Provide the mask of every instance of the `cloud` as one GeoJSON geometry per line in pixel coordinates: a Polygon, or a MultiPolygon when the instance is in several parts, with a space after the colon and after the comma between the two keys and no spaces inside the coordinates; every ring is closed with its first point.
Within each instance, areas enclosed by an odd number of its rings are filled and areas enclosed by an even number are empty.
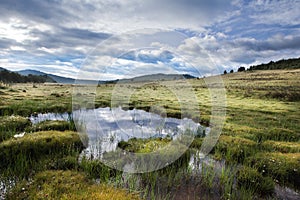
{"type": "MultiPolygon", "coordinates": [[[[0,66],[12,69],[33,68],[48,72],[74,77],[79,68],[85,64],[86,73],[90,77],[100,68],[96,64],[100,63],[104,66],[119,59],[125,70],[131,67],[140,73],[151,72],[150,68],[157,69],[171,63],[174,69],[194,73],[193,67],[204,74],[218,67],[220,72],[224,68],[234,68],[240,65],[250,65],[270,60],[293,57],[299,57],[300,37],[300,1],[296,0],[284,1],[251,1],[235,0],[231,1],[217,0],[208,1],[200,0],[133,0],[129,1],[123,0],[116,1],[104,0],[76,0],[72,1],[60,0],[39,1],[35,0],[1,0],[0,5],[0,66]],[[143,36],[138,38],[133,37],[136,29],[144,30],[143,36]],[[146,47],[141,51],[135,52],[135,47],[146,47]],[[174,34],[174,30],[178,31],[179,34],[174,34]],[[93,63],[94,59],[101,59],[93,63]],[[126,64],[126,60],[131,62],[126,64]]],[[[107,72],[108,78],[121,77],[115,69],[115,75],[107,72]]]]}
{"type": "Polygon", "coordinates": [[[250,18],[254,19],[254,23],[272,24],[289,25],[299,25],[300,23],[300,15],[299,17],[300,9],[300,1],[298,0],[294,0],[282,1],[278,0],[268,1],[258,0],[260,1],[253,1],[249,3],[249,8],[254,11],[250,16],[250,18]]]}

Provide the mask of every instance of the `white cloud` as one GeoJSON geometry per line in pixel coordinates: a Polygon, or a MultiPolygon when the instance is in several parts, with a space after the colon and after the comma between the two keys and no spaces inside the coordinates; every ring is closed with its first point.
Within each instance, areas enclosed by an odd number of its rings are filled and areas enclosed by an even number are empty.
{"type": "MultiPolygon", "coordinates": [[[[164,68],[165,63],[160,59],[155,63],[149,63],[156,57],[162,57],[162,52],[167,50],[177,55],[169,61],[179,69],[189,71],[188,65],[193,66],[205,73],[218,67],[235,67],[241,65],[249,65],[263,61],[299,56],[300,42],[300,28],[300,1],[295,0],[285,1],[249,1],[236,0],[232,1],[214,0],[210,1],[186,0],[133,0],[129,1],[125,0],[113,1],[108,0],[40,1],[29,0],[16,2],[8,0],[3,0],[0,4],[0,65],[11,69],[32,68],[61,75],[73,77],[84,60],[84,70],[89,71],[85,76],[90,77],[102,66],[104,70],[107,65],[115,62],[117,57],[135,48],[145,48],[139,54],[145,57],[138,62],[134,62],[118,59],[119,65],[124,65],[124,69],[131,67],[139,73],[151,72],[151,68],[157,72],[159,67],[164,68]],[[134,29],[142,29],[144,35],[134,38],[134,29]],[[117,37],[105,40],[114,34],[122,34],[117,37]],[[172,30],[179,30],[182,34],[174,34],[172,30]],[[131,35],[126,35],[126,31],[130,31],[131,35]],[[153,50],[145,49],[152,46],[153,50]],[[85,61],[84,56],[89,56],[85,61]],[[97,47],[96,51],[92,50],[97,47]]],[[[107,79],[112,79],[123,75],[107,72],[107,79]]]]}
{"type": "Polygon", "coordinates": [[[282,0],[266,1],[261,0],[259,1],[251,1],[249,7],[253,10],[253,14],[249,16],[254,19],[254,23],[272,24],[291,25],[299,25],[300,23],[300,1],[298,0],[294,0],[280,1],[282,0]]]}

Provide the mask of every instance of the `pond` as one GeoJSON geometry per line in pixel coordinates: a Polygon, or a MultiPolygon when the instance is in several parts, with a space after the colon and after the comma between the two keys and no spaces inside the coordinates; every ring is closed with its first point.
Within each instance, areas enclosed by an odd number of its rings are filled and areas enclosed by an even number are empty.
{"type": "Polygon", "coordinates": [[[29,118],[32,123],[36,124],[46,120],[63,120],[67,121],[73,118],[77,125],[77,129],[83,134],[88,137],[88,143],[84,152],[83,152],[86,156],[95,158],[101,158],[104,152],[108,152],[115,151],[119,142],[122,141],[127,141],[132,138],[170,138],[174,140],[188,130],[194,134],[198,134],[209,133],[210,129],[199,124],[190,119],[185,118],[183,119],[164,117],[158,114],[136,109],[130,110],[124,110],[121,108],[116,108],[112,109],[107,107],[108,108],[102,108],[83,110],[77,110],[73,112],[71,117],[68,113],[57,114],[59,113],[49,113],[33,115],[29,118]]]}
{"type": "MultiPolygon", "coordinates": [[[[49,113],[32,115],[29,118],[33,125],[48,120],[59,120],[68,121],[72,119],[77,122],[77,129],[79,129],[81,136],[87,136],[88,140],[86,148],[81,154],[80,158],[85,157],[89,159],[103,159],[103,156],[110,153],[118,150],[118,143],[122,141],[127,141],[133,138],[139,138],[146,139],[151,138],[155,139],[160,138],[168,138],[172,141],[175,141],[183,135],[187,130],[193,133],[193,137],[199,134],[203,136],[210,133],[210,128],[197,123],[190,119],[180,119],[164,117],[159,114],[136,109],[130,110],[124,110],[120,108],[110,109],[112,108],[100,108],[96,109],[80,110],[75,111],[71,114],[67,113],[49,113]]],[[[171,177],[172,182],[178,176],[179,184],[173,189],[169,187],[166,176],[158,177],[156,183],[155,194],[168,195],[173,195],[179,198],[207,192],[202,186],[205,181],[209,184],[211,182],[219,181],[218,178],[210,178],[221,176],[225,172],[230,176],[233,181],[231,184],[235,187],[235,171],[237,166],[227,166],[224,160],[217,161],[208,156],[203,155],[199,150],[195,151],[190,151],[187,155],[186,161],[180,157],[181,161],[173,159],[176,167],[176,162],[181,163],[175,172],[174,177],[171,177]],[[180,186],[180,194],[178,189],[180,186]]],[[[142,184],[141,174],[134,175],[130,173],[133,163],[126,163],[123,167],[122,183],[121,187],[130,185],[130,181],[142,184]]],[[[280,197],[286,196],[289,199],[297,199],[299,194],[289,188],[281,187],[276,184],[275,191],[275,196],[280,197]]],[[[14,185],[14,181],[5,182],[0,181],[0,199],[4,198],[6,190],[14,185]]],[[[220,198],[218,191],[210,190],[211,198],[220,198]]],[[[169,162],[167,164],[173,164],[169,162]]]]}
{"type": "MultiPolygon", "coordinates": [[[[127,169],[128,165],[133,165],[133,163],[125,163],[121,166],[110,165],[111,162],[119,158],[116,152],[120,150],[118,147],[119,142],[126,141],[133,138],[142,139],[148,139],[167,138],[174,142],[179,142],[182,148],[175,149],[179,152],[173,150],[175,155],[168,159],[163,158],[164,161],[154,168],[145,167],[138,172],[153,171],[157,169],[162,168],[168,164],[173,162],[185,152],[195,136],[198,134],[204,135],[210,133],[210,128],[201,125],[188,118],[180,119],[163,116],[160,112],[147,112],[143,110],[134,109],[132,110],[125,110],[120,107],[112,109],[108,107],[105,108],[89,109],[74,110],[72,114],[66,113],[59,114],[55,113],[49,113],[33,115],[29,118],[32,123],[36,124],[46,120],[68,120],[73,119],[80,136],[86,148],[82,153],[80,158],[85,157],[91,159],[99,159],[107,165],[122,171],[127,169]],[[105,153],[110,153],[110,159],[108,160],[102,157],[105,153]]],[[[131,155],[130,160],[141,159],[131,154],[131,155]]],[[[155,155],[155,159],[162,160],[162,156],[155,155]]],[[[128,153],[126,157],[130,156],[128,153]]],[[[125,154],[128,152],[122,152],[125,154]]]]}

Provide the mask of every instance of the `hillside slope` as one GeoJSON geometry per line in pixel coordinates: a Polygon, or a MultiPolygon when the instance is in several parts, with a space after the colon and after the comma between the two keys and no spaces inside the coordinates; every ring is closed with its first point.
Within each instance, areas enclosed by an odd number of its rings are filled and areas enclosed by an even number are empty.
{"type": "Polygon", "coordinates": [[[283,59],[275,62],[274,61],[270,61],[270,62],[266,64],[262,64],[254,66],[252,66],[247,70],[265,70],[282,69],[299,69],[300,67],[300,58],[294,58],[290,59],[286,59],[288,60],[283,59]]]}

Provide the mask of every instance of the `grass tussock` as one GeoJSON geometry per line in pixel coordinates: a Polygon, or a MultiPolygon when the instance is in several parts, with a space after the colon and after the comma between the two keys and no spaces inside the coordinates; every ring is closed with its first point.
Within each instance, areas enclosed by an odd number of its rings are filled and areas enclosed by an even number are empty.
{"type": "Polygon", "coordinates": [[[243,189],[250,190],[261,195],[270,195],[273,193],[274,189],[274,183],[272,179],[273,178],[263,176],[262,174],[257,171],[257,170],[250,167],[242,166],[238,171],[237,179],[238,187],[243,189]]]}
{"type": "Polygon", "coordinates": [[[97,184],[86,177],[83,173],[71,171],[45,171],[35,175],[30,183],[22,182],[17,185],[9,194],[7,197],[8,200],[21,199],[69,199],[76,200],[93,199],[106,200],[110,199],[119,200],[136,200],[140,199],[138,194],[129,194],[126,190],[114,188],[114,187],[102,184],[97,184]]]}
{"type": "Polygon", "coordinates": [[[11,116],[4,116],[0,117],[0,142],[1,142],[12,137],[13,135],[17,133],[22,132],[26,129],[25,128],[31,125],[31,123],[27,118],[20,116],[13,115],[11,116]]]}
{"type": "Polygon", "coordinates": [[[257,154],[249,159],[248,161],[249,165],[256,169],[261,173],[266,176],[269,176],[273,178],[275,182],[281,185],[287,185],[295,188],[300,189],[300,153],[279,153],[275,152],[277,153],[261,153],[257,154]]]}
{"type": "Polygon", "coordinates": [[[62,131],[70,130],[72,131],[76,131],[75,124],[74,126],[73,122],[70,122],[58,120],[46,120],[26,129],[27,132],[47,131],[51,130],[62,131]]]}
{"type": "MultiPolygon", "coordinates": [[[[27,176],[31,173],[33,169],[37,169],[35,170],[46,168],[50,166],[49,162],[53,165],[52,159],[57,161],[53,162],[58,164],[57,160],[62,161],[61,159],[66,156],[74,154],[74,152],[80,152],[83,148],[81,141],[77,133],[69,131],[64,132],[54,131],[44,131],[30,134],[26,134],[24,137],[15,139],[15,138],[0,143],[0,168],[3,173],[13,174],[17,176],[27,176]],[[40,161],[44,161],[47,159],[48,162],[42,162],[43,164],[39,163],[40,161]]],[[[71,160],[65,160],[64,162],[68,163],[71,160]]]]}
{"type": "Polygon", "coordinates": [[[133,138],[125,142],[126,141],[121,141],[118,145],[120,148],[129,152],[142,153],[146,153],[153,152],[164,147],[169,144],[169,142],[172,140],[169,138],[164,138],[146,139],[141,139],[133,138]]]}

